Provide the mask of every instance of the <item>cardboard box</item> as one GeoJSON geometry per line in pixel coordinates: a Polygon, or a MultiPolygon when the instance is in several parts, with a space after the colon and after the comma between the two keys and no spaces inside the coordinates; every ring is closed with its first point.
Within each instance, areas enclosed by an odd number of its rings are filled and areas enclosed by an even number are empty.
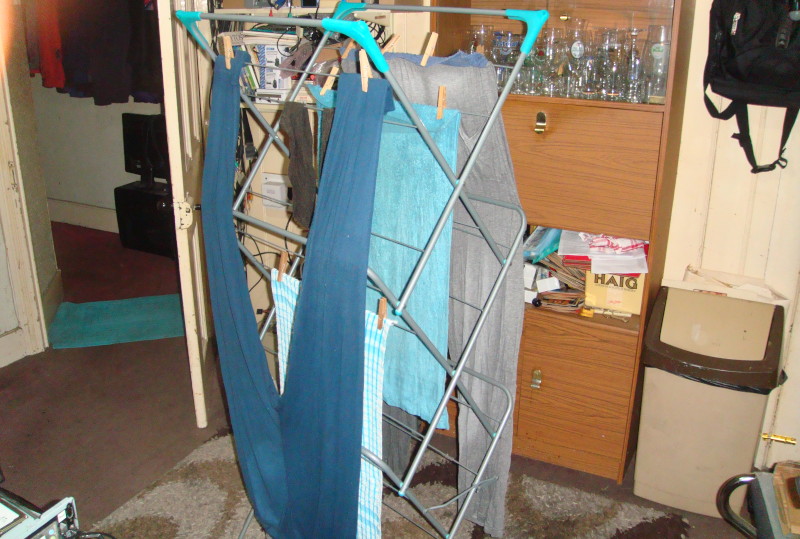
{"type": "Polygon", "coordinates": [[[586,276],[585,302],[587,306],[625,312],[640,315],[643,297],[644,285],[644,275],[631,276],[612,274],[597,274],[587,271],[586,276]]]}

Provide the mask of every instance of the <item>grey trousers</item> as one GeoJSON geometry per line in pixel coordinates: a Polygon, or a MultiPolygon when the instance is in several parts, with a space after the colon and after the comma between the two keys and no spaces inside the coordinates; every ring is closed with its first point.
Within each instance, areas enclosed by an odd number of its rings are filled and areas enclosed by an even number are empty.
{"type": "MultiPolygon", "coordinates": [[[[462,123],[459,135],[458,174],[463,167],[497,98],[495,71],[493,67],[455,67],[440,63],[423,67],[407,59],[395,58],[389,60],[391,71],[412,102],[436,106],[439,85],[447,86],[447,107],[462,110],[462,123]]],[[[471,368],[495,379],[515,394],[517,363],[524,311],[522,254],[521,250],[510,268],[467,364],[471,368]]],[[[499,272],[500,265],[484,240],[455,228],[452,236],[450,295],[463,301],[450,301],[450,330],[448,342],[451,358],[459,358],[480,312],[464,303],[483,304],[499,272]]],[[[465,189],[468,193],[519,204],[512,164],[502,121],[499,117],[479,154],[465,189]]],[[[487,534],[498,536],[503,534],[505,515],[505,500],[511,456],[513,427],[510,417],[483,478],[498,477],[497,481],[477,491],[466,518],[483,526],[487,534]]],[[[491,440],[473,413],[459,413],[459,460],[470,469],[477,469],[491,440]]],[[[500,246],[510,246],[516,232],[518,220],[511,210],[474,201],[484,223],[500,246]]],[[[461,378],[480,407],[491,417],[499,418],[505,405],[505,397],[500,391],[470,376],[461,378]]],[[[454,222],[475,225],[460,201],[455,210],[454,222]]],[[[461,469],[459,473],[459,489],[465,488],[473,480],[473,475],[461,469]]]]}

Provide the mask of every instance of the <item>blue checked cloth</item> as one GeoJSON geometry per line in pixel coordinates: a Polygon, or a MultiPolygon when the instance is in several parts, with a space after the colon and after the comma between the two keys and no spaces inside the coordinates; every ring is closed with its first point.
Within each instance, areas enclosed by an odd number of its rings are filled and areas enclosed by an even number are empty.
{"type": "Polygon", "coordinates": [[[267,88],[267,84],[266,75],[267,71],[266,66],[267,61],[266,56],[266,45],[256,45],[259,67],[259,82],[260,88],[267,88]]]}
{"type": "Polygon", "coordinates": [[[283,394],[285,387],[285,380],[288,362],[288,354],[295,309],[299,291],[300,281],[288,275],[284,275],[282,280],[278,281],[278,269],[271,269],[271,276],[272,291],[276,310],[276,319],[278,346],[279,393],[283,394]]]}
{"type": "MultiPolygon", "coordinates": [[[[378,329],[378,315],[368,310],[365,313],[365,349],[362,446],[380,458],[382,457],[382,414],[384,362],[388,332],[393,322],[386,318],[382,329],[378,329]]],[[[282,394],[288,363],[288,352],[292,329],[295,307],[300,286],[300,281],[288,275],[284,275],[278,282],[278,269],[271,269],[271,285],[276,311],[276,320],[278,341],[279,385],[282,394]]],[[[376,539],[381,537],[381,512],[383,483],[381,470],[362,458],[360,471],[357,539],[376,539]]]]}

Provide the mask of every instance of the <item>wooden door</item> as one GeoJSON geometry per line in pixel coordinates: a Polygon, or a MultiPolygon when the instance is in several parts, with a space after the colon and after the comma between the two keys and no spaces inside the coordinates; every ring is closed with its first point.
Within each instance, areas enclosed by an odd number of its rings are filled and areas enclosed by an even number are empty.
{"type": "Polygon", "coordinates": [[[618,327],[563,314],[529,308],[526,312],[519,363],[514,442],[514,452],[535,459],[613,479],[621,483],[627,462],[632,403],[634,395],[638,336],[636,328],[618,327]]]}
{"type": "Polygon", "coordinates": [[[194,205],[199,203],[203,164],[203,150],[204,144],[198,55],[199,51],[186,30],[173,16],[175,9],[198,10],[203,8],[191,0],[171,0],[158,3],[158,14],[164,88],[164,110],[166,118],[171,174],[181,295],[197,425],[200,429],[207,426],[205,395],[204,386],[211,328],[210,312],[207,306],[206,280],[202,254],[202,241],[199,216],[194,205]]]}
{"type": "Polygon", "coordinates": [[[657,107],[625,104],[617,107],[601,104],[511,96],[502,109],[521,202],[530,224],[649,240],[651,220],[654,200],[663,114],[657,107]]]}
{"type": "MultiPolygon", "coordinates": [[[[36,279],[23,187],[19,174],[18,157],[13,117],[8,89],[5,49],[0,46],[0,368],[25,356],[42,351],[46,344],[42,307],[36,279]]],[[[0,27],[0,43],[6,43],[4,31],[0,27]]]]}

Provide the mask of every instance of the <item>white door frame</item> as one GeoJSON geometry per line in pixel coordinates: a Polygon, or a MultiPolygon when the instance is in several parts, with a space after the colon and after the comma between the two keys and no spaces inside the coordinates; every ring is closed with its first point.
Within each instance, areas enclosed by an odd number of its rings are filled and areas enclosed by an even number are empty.
{"type": "Polygon", "coordinates": [[[48,344],[40,290],[36,275],[36,269],[29,229],[29,221],[24,196],[23,180],[20,176],[18,152],[11,106],[4,51],[0,47],[0,221],[5,240],[14,304],[19,324],[18,329],[0,337],[0,368],[25,356],[43,351],[48,344]]]}
{"type": "Polygon", "coordinates": [[[208,425],[205,392],[206,382],[212,371],[207,365],[210,354],[211,322],[206,296],[204,266],[200,237],[200,224],[196,214],[195,202],[199,202],[199,185],[202,174],[204,139],[203,110],[200,97],[199,50],[185,29],[173,16],[172,9],[202,9],[203,0],[165,0],[157,3],[164,89],[164,104],[169,150],[173,205],[175,213],[176,241],[187,350],[197,426],[202,429],[208,425]]]}

